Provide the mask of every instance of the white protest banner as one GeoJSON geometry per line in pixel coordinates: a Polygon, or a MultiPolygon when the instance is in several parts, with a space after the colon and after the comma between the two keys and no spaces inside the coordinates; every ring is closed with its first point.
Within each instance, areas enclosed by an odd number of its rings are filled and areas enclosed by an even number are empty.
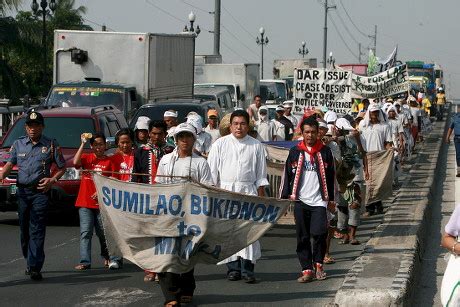
{"type": "Polygon", "coordinates": [[[386,97],[408,91],[410,87],[408,80],[407,65],[401,65],[374,76],[361,76],[340,68],[330,69],[296,69],[294,80],[294,103],[293,113],[303,115],[305,108],[312,108],[319,109],[326,107],[330,110],[340,113],[345,114],[351,110],[352,102],[352,98],[375,98],[386,97]]]}
{"type": "Polygon", "coordinates": [[[408,81],[407,64],[397,66],[374,76],[367,76],[352,75],[351,91],[358,94],[364,98],[375,98],[391,96],[397,94],[410,90],[410,84],[408,81]]]}
{"type": "Polygon", "coordinates": [[[207,186],[192,182],[149,185],[130,183],[95,174],[93,176],[98,195],[105,233],[111,255],[122,256],[142,268],[149,271],[182,273],[190,271],[197,262],[215,264],[239,251],[257,240],[277,222],[280,217],[284,215],[291,201],[245,195],[207,186]]]}
{"type": "Polygon", "coordinates": [[[302,115],[306,108],[320,109],[325,107],[338,113],[347,113],[350,109],[352,105],[350,90],[351,85],[350,80],[352,74],[350,71],[334,69],[325,69],[318,68],[314,69],[295,69],[294,76],[294,91],[295,103],[293,109],[293,113],[302,115]]]}

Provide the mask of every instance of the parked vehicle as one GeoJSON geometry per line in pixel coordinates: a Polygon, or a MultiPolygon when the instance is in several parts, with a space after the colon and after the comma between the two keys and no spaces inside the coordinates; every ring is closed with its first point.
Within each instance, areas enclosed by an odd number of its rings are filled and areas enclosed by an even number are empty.
{"type": "Polygon", "coordinates": [[[240,97],[240,88],[238,84],[216,83],[201,83],[197,84],[194,84],[194,93],[196,97],[196,90],[199,89],[204,88],[215,89],[226,90],[230,93],[232,103],[230,104],[234,107],[236,107],[239,105],[238,100],[239,99],[235,97],[240,97]]]}
{"type": "MultiPolygon", "coordinates": [[[[80,184],[80,175],[78,170],[73,167],[73,158],[80,145],[80,137],[82,133],[87,132],[92,133],[99,132],[103,132],[109,141],[113,139],[117,131],[128,126],[121,111],[113,106],[100,106],[96,107],[85,107],[65,108],[61,107],[42,109],[37,110],[44,116],[45,124],[44,135],[57,140],[59,144],[66,163],[66,169],[65,173],[58,182],[53,185],[51,190],[50,205],[50,210],[70,211],[74,211],[74,205],[80,184]]],[[[0,185],[0,211],[4,211],[17,210],[16,189],[16,181],[18,172],[17,167],[14,167],[9,176],[0,185]]],[[[4,166],[9,156],[9,151],[14,141],[25,134],[25,114],[18,119],[7,133],[0,143],[0,170],[4,166]]],[[[86,145],[85,151],[90,152],[89,145],[86,145]]],[[[57,169],[52,169],[53,174],[57,169]]]]}
{"type": "Polygon", "coordinates": [[[286,81],[277,79],[271,80],[260,80],[260,94],[263,100],[267,104],[279,104],[283,102],[288,99],[288,90],[286,81]]]}
{"type": "Polygon", "coordinates": [[[194,82],[197,84],[204,84],[202,83],[220,85],[225,84],[229,89],[234,103],[239,107],[246,108],[252,101],[255,95],[259,95],[259,89],[260,71],[259,64],[243,64],[206,64],[196,65],[194,71],[194,82]]]}
{"type": "Polygon", "coordinates": [[[127,118],[141,105],[151,101],[172,98],[193,98],[194,35],[186,34],[160,34],[57,30],[54,34],[54,60],[53,85],[44,103],[45,106],[66,106],[70,107],[84,105],[98,106],[97,105],[113,104],[122,111],[127,118]]]}
{"type": "Polygon", "coordinates": [[[223,114],[217,102],[213,101],[206,101],[196,100],[190,99],[184,100],[172,99],[174,100],[159,101],[147,104],[140,107],[134,115],[132,119],[129,124],[130,128],[134,128],[136,122],[138,117],[142,116],[146,116],[153,120],[163,120],[164,112],[168,110],[174,110],[178,112],[178,119],[179,123],[185,122],[185,118],[189,112],[193,111],[199,114],[203,119],[206,125],[207,115],[207,111],[210,109],[216,109],[218,112],[220,118],[222,118],[223,114]]]}
{"type": "Polygon", "coordinates": [[[196,87],[194,91],[195,91],[194,98],[206,101],[216,101],[224,114],[229,113],[233,111],[235,107],[231,98],[230,94],[228,90],[220,87],[196,87]]]}

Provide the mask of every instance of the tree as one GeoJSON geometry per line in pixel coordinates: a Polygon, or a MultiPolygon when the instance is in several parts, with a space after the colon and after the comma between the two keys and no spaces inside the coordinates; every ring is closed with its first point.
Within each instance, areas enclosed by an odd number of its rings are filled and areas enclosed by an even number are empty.
{"type": "MultiPolygon", "coordinates": [[[[86,12],[86,7],[82,6],[75,8],[75,0],[58,0],[56,9],[53,15],[47,16],[46,31],[47,64],[45,73],[43,70],[43,47],[41,42],[42,34],[42,25],[41,18],[28,11],[19,11],[15,18],[0,16],[0,95],[17,100],[26,94],[32,97],[39,97],[48,91],[51,85],[53,65],[53,37],[55,29],[82,30],[92,30],[92,28],[84,23],[83,16],[86,12]],[[46,84],[42,81],[46,79],[46,84]]],[[[17,8],[21,0],[0,0],[0,14],[7,9],[17,8]]]]}

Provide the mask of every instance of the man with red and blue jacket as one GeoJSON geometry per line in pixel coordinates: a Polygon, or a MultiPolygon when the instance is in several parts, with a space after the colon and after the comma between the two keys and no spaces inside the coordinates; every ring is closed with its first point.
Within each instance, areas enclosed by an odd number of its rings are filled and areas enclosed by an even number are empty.
{"type": "Polygon", "coordinates": [[[295,200],[295,206],[294,213],[296,226],[297,242],[296,250],[302,270],[302,275],[297,281],[303,283],[315,280],[322,280],[326,278],[326,274],[323,269],[323,261],[326,250],[326,242],[328,227],[328,210],[334,213],[335,209],[334,195],[335,191],[335,169],[334,160],[331,150],[318,139],[319,124],[314,117],[307,117],[301,124],[301,129],[303,140],[290,149],[288,157],[286,161],[282,183],[280,189],[280,198],[295,200]],[[313,237],[313,246],[309,240],[313,237]]]}

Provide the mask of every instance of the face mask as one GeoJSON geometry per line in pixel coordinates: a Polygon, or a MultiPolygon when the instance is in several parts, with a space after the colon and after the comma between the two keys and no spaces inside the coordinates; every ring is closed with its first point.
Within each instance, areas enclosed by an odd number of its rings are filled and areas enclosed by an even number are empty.
{"type": "Polygon", "coordinates": [[[259,113],[259,115],[260,119],[265,121],[267,118],[267,114],[262,115],[262,114],[259,113]]]}

